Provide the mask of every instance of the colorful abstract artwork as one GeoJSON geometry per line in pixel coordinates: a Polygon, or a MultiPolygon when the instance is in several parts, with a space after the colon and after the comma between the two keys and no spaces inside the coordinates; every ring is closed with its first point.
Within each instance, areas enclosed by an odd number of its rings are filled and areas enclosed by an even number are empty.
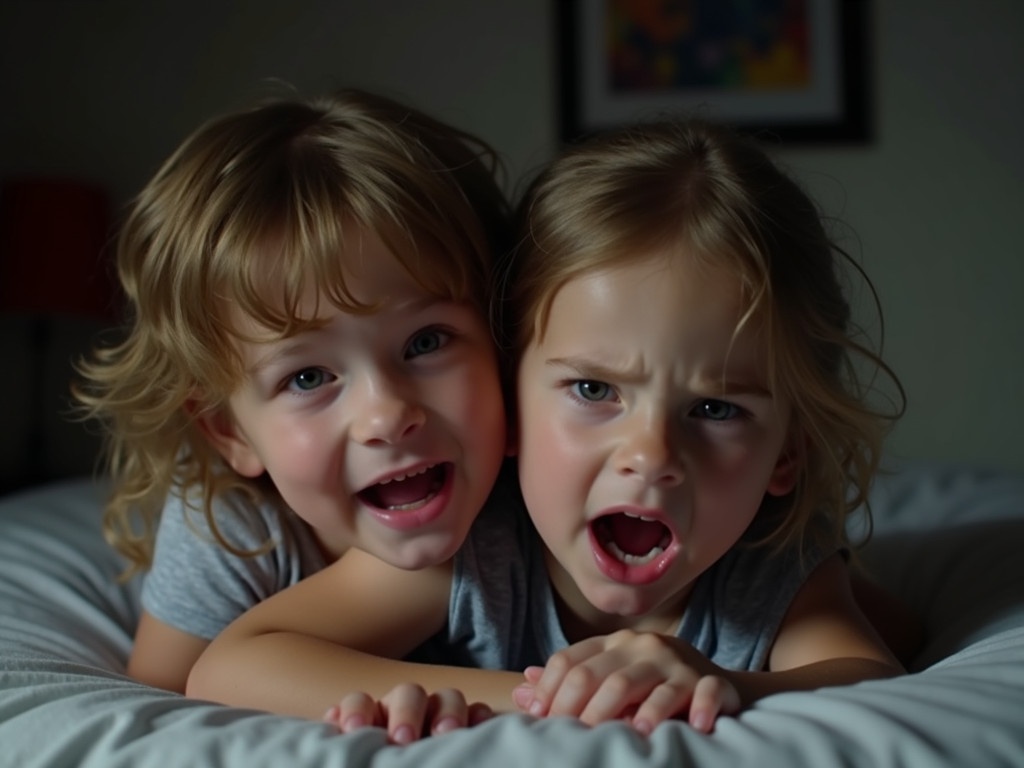
{"type": "Polygon", "coordinates": [[[696,88],[758,89],[803,88],[809,85],[812,67],[807,2],[800,0],[611,0],[607,17],[607,58],[612,89],[620,91],[696,88]]]}
{"type": "Polygon", "coordinates": [[[586,133],[668,111],[699,110],[706,116],[789,141],[814,142],[832,141],[863,142],[869,138],[867,39],[868,0],[556,0],[559,13],[562,132],[565,141],[586,133]]]}

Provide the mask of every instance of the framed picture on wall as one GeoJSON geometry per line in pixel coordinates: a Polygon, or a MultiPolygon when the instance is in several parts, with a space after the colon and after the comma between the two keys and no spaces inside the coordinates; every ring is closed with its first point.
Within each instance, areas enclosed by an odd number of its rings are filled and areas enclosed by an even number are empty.
{"type": "Polygon", "coordinates": [[[558,9],[562,139],[568,142],[590,133],[637,120],[654,119],[668,112],[688,112],[788,143],[865,142],[870,138],[867,57],[868,0],[556,0],[558,9]]]}

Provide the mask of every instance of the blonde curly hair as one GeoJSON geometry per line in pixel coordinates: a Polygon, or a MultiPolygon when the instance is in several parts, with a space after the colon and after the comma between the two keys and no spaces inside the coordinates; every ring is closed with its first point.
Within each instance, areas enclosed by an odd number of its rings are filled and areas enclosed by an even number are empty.
{"type": "Polygon", "coordinates": [[[233,473],[198,430],[196,415],[220,410],[241,380],[243,370],[231,313],[241,312],[284,337],[308,327],[297,308],[305,286],[314,285],[335,305],[347,312],[372,312],[374,307],[358,304],[347,290],[341,259],[347,232],[374,230],[416,281],[438,296],[471,302],[486,313],[490,292],[493,256],[503,244],[509,217],[496,153],[482,141],[398,102],[351,88],[319,98],[279,97],[210,121],[191,134],[167,160],[134,201],[119,233],[115,261],[129,312],[121,342],[98,347],[79,364],[75,395],[84,418],[102,421],[107,437],[106,463],[114,485],[103,516],[106,539],[129,560],[128,575],[150,566],[158,517],[168,495],[199,489],[208,526],[225,548],[212,513],[212,499],[235,490],[257,501],[281,502],[266,478],[251,480],[233,473]]]}

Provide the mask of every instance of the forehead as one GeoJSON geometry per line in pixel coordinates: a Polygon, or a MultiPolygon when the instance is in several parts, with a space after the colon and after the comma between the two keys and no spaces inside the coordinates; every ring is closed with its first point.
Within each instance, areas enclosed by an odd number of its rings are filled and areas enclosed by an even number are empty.
{"type": "MultiPolygon", "coordinates": [[[[431,248],[422,247],[415,258],[401,261],[377,233],[361,227],[344,244],[338,256],[347,292],[356,303],[372,306],[382,302],[389,303],[398,300],[406,300],[411,296],[434,296],[437,291],[427,289],[418,275],[414,276],[412,271],[418,264],[429,263],[433,258],[431,248]]],[[[306,285],[306,293],[327,292],[327,286],[317,285],[306,285]]]]}
{"type": "Polygon", "coordinates": [[[558,313],[562,315],[587,314],[614,324],[624,319],[637,319],[654,326],[669,318],[683,316],[690,321],[686,324],[726,324],[733,328],[742,315],[744,304],[743,282],[730,266],[710,263],[683,255],[654,253],[618,263],[594,268],[570,278],[554,293],[551,303],[552,314],[558,313]]]}
{"type": "Polygon", "coordinates": [[[699,361],[722,368],[728,358],[731,367],[762,368],[764,356],[756,323],[745,320],[746,303],[741,279],[728,268],[691,259],[656,255],[589,272],[568,280],[554,295],[545,327],[534,341],[554,355],[586,353],[590,357],[699,361]]]}

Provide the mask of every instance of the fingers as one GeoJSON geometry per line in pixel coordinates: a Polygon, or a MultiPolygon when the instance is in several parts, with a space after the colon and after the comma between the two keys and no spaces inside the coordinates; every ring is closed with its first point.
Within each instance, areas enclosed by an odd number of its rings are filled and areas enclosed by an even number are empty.
{"type": "MultiPolygon", "coordinates": [[[[649,734],[655,726],[686,711],[699,677],[693,670],[681,666],[667,677],[664,670],[655,664],[637,663],[609,674],[603,681],[586,703],[578,719],[591,726],[614,719],[627,719],[642,733],[649,734]]],[[[555,710],[562,705],[557,698],[551,709],[555,710]]]]}
{"type": "Polygon", "coordinates": [[[737,713],[740,709],[739,693],[726,679],[716,676],[678,675],[667,681],[655,666],[635,666],[611,674],[595,687],[590,677],[573,670],[568,673],[547,712],[547,716],[570,715],[591,726],[611,720],[626,719],[638,732],[649,735],[660,723],[686,714],[689,725],[701,732],[710,734],[719,715],[737,713]]]}
{"type": "Polygon", "coordinates": [[[638,633],[626,630],[604,637],[585,640],[553,655],[544,668],[528,668],[524,673],[525,682],[513,692],[513,700],[520,709],[534,716],[572,716],[589,725],[616,719],[626,719],[641,733],[650,733],[662,721],[686,715],[692,727],[710,733],[719,714],[732,714],[740,710],[740,695],[722,671],[680,640],[650,633],[638,633]]]}
{"type": "Polygon", "coordinates": [[[426,726],[431,735],[439,735],[469,725],[469,708],[463,695],[458,691],[451,689],[443,689],[429,697],[428,701],[426,726]]]}
{"type": "Polygon", "coordinates": [[[325,714],[324,720],[334,724],[343,733],[349,733],[364,727],[376,726],[385,728],[392,743],[401,745],[410,743],[424,736],[442,734],[453,730],[482,722],[493,716],[493,712],[487,705],[480,703],[468,705],[462,692],[452,689],[444,689],[428,695],[422,687],[414,684],[398,685],[378,702],[368,695],[360,692],[348,694],[325,714]]]}
{"type": "Polygon", "coordinates": [[[643,734],[650,734],[657,725],[684,712],[688,712],[687,720],[694,729],[703,733],[711,733],[719,716],[735,714],[742,708],[738,691],[726,678],[715,675],[707,675],[696,679],[696,684],[683,686],[672,683],[665,683],[655,687],[637,710],[632,720],[634,727],[643,734]]]}
{"type": "Polygon", "coordinates": [[[492,718],[495,714],[491,707],[483,703],[478,702],[469,705],[468,712],[467,726],[472,727],[492,718]]]}
{"type": "Polygon", "coordinates": [[[688,722],[697,730],[709,734],[713,729],[715,721],[720,714],[734,714],[740,710],[741,704],[739,694],[735,687],[721,676],[706,676],[699,679],[693,693],[693,698],[690,705],[688,722]]]}
{"type": "MultiPolygon", "coordinates": [[[[589,725],[621,717],[626,708],[642,702],[649,693],[664,680],[663,671],[655,665],[641,661],[624,664],[615,654],[601,654],[563,671],[561,665],[555,667],[554,673],[536,685],[528,712],[536,715],[559,716],[563,715],[574,716],[589,725]],[[548,695],[543,686],[553,686],[554,690],[548,695]]],[[[520,688],[516,697],[526,698],[520,688]]]]}
{"type": "Polygon", "coordinates": [[[550,715],[576,715],[584,724],[591,725],[621,717],[625,708],[643,701],[649,692],[661,682],[660,670],[648,664],[635,664],[619,669],[609,669],[607,665],[594,660],[589,664],[575,668],[567,674],[549,709],[550,715]]]}
{"type": "Polygon", "coordinates": [[[528,685],[516,689],[515,703],[530,714],[536,716],[563,714],[578,715],[583,708],[571,706],[573,701],[593,693],[600,681],[596,673],[586,665],[589,660],[597,658],[599,665],[604,651],[604,638],[596,637],[581,641],[552,655],[542,669],[534,667],[529,668],[524,672],[528,685]],[[557,711],[551,708],[560,693],[562,697],[557,711]],[[570,676],[568,683],[570,690],[563,692],[570,676]],[[531,695],[524,694],[528,690],[531,695]]]}
{"type": "Polygon", "coordinates": [[[363,727],[382,725],[381,714],[376,701],[371,697],[362,692],[350,693],[341,699],[338,705],[331,707],[324,716],[324,720],[333,724],[343,733],[348,733],[363,727]]]}
{"type": "Polygon", "coordinates": [[[534,686],[540,679],[545,669],[543,666],[528,666],[523,672],[526,682],[534,686]]]}
{"type": "Polygon", "coordinates": [[[530,692],[529,681],[537,676],[529,671],[526,675],[527,683],[515,692],[515,702],[531,715],[574,715],[589,724],[622,717],[626,708],[643,702],[655,687],[664,682],[681,678],[681,684],[695,685],[698,675],[680,659],[676,641],[660,635],[623,630],[604,637],[589,638],[552,655],[530,692]]]}
{"type": "Polygon", "coordinates": [[[421,686],[413,684],[403,684],[396,687],[380,700],[380,707],[384,720],[381,724],[386,728],[390,742],[397,744],[407,744],[419,738],[423,732],[428,708],[428,695],[421,686]]]}
{"type": "MultiPolygon", "coordinates": [[[[631,720],[636,730],[648,736],[660,723],[672,718],[685,711],[694,689],[693,685],[682,685],[676,682],[665,682],[655,686],[637,708],[631,720]]],[[[700,681],[695,681],[698,686],[700,681]]]]}

